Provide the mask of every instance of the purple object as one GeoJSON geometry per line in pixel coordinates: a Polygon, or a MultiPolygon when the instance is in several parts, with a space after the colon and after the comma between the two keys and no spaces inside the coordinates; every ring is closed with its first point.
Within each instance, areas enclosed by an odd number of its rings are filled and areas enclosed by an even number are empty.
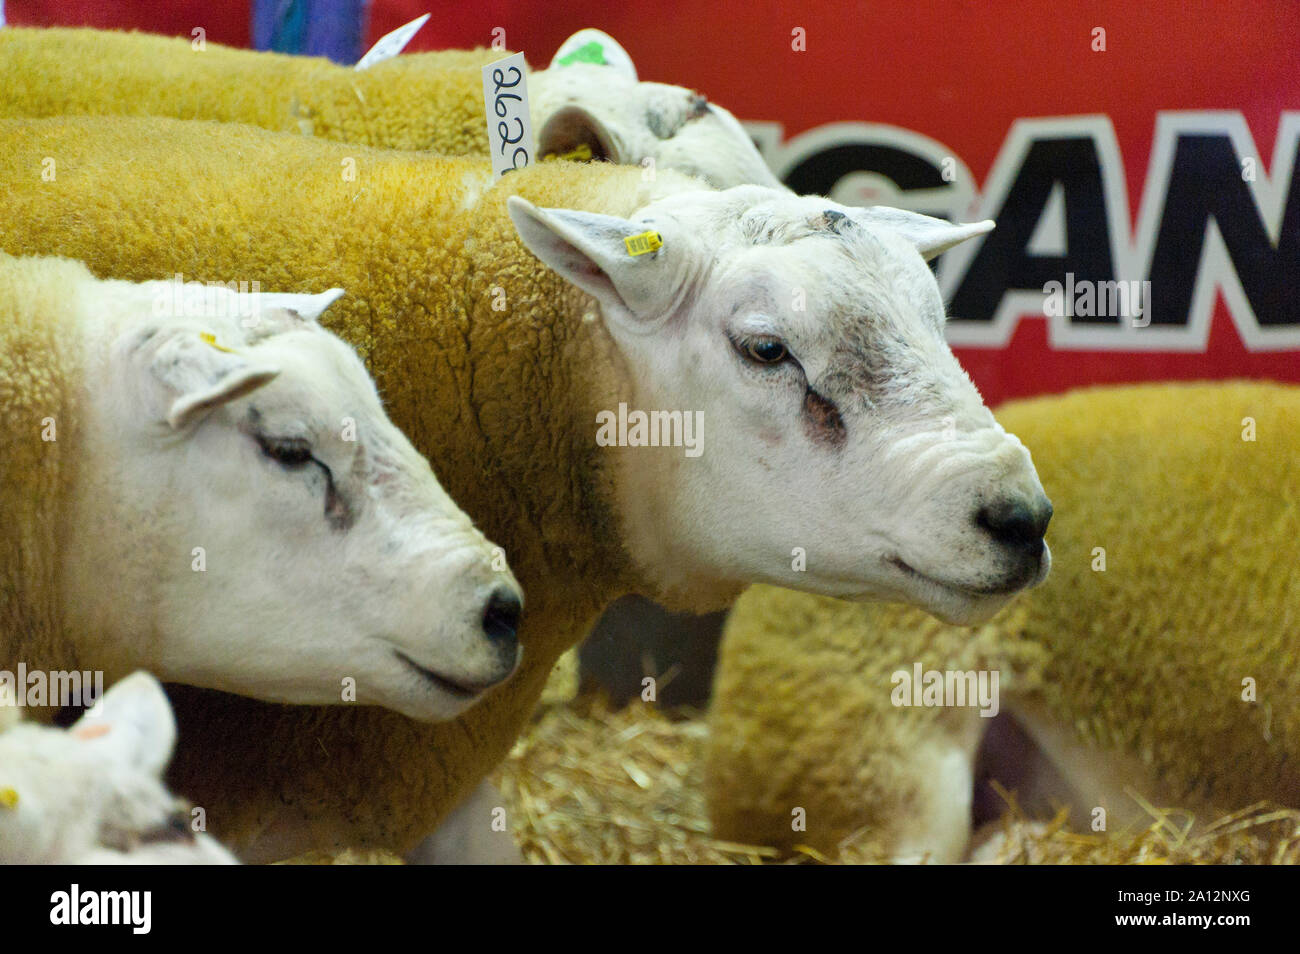
{"type": "Polygon", "coordinates": [[[252,36],[254,49],[308,55],[325,56],[342,65],[353,65],[362,55],[362,39],[366,0],[252,0],[252,36]]]}

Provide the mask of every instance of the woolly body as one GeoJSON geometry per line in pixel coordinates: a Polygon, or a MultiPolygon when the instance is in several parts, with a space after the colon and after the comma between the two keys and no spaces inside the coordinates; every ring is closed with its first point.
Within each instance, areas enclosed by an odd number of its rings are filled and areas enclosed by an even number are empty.
{"type": "Polygon", "coordinates": [[[8,28],[0,33],[0,73],[4,78],[0,117],[9,118],[73,115],[151,115],[241,123],[361,145],[408,150],[432,150],[452,155],[487,155],[481,67],[509,54],[503,51],[484,49],[403,55],[358,72],[321,58],[242,50],[209,43],[196,50],[190,40],[149,34],[62,28],[40,29],[8,28]]]}
{"type": "Polygon", "coordinates": [[[0,502],[5,530],[0,536],[0,634],[4,634],[11,660],[44,659],[50,669],[77,670],[84,668],[74,642],[63,631],[59,609],[59,555],[77,539],[64,507],[76,478],[78,432],[76,428],[77,385],[80,374],[77,326],[84,289],[93,284],[92,276],[81,263],[56,259],[18,260],[0,254],[0,502]],[[42,440],[42,431],[56,440],[42,440]]]}

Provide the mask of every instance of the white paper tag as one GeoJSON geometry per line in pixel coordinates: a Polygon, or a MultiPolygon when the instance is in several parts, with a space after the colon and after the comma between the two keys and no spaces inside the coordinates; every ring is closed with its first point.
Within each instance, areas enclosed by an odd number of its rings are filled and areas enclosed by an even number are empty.
{"type": "Polygon", "coordinates": [[[374,45],[355,65],[355,70],[362,70],[398,55],[428,20],[432,14],[426,14],[402,26],[380,38],[374,45]]]}
{"type": "Polygon", "coordinates": [[[482,67],[487,126],[494,173],[498,178],[513,169],[523,168],[533,161],[535,150],[527,90],[526,61],[521,52],[482,67]]]}

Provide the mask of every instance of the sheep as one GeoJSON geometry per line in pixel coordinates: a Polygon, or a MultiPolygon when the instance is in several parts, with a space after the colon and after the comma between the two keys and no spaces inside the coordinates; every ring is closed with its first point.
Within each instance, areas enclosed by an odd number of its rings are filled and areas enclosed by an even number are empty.
{"type": "MultiPolygon", "coordinates": [[[[16,29],[0,33],[0,118],[36,118],[78,114],[151,115],[241,123],[375,147],[430,151],[451,156],[488,156],[481,68],[509,54],[493,48],[404,55],[358,71],[322,59],[240,50],[209,43],[197,51],[187,39],[84,29],[16,29]]],[[[652,163],[701,177],[717,188],[746,183],[780,187],[743,127],[729,112],[690,90],[658,83],[640,83],[626,53],[610,36],[585,29],[563,44],[548,70],[531,73],[528,80],[538,156],[583,156],[626,164],[652,163]]]]}
{"type": "Polygon", "coordinates": [[[353,351],[315,321],[341,293],[275,294],[169,281],[99,281],[79,261],[0,257],[0,497],[7,517],[0,556],[6,582],[0,597],[0,666],[102,672],[111,680],[141,666],[165,678],[288,703],[382,705],[419,719],[452,719],[513,671],[518,653],[514,629],[521,593],[499,554],[440,487],[428,464],[388,420],[370,379],[353,351]]]}
{"type": "Polygon", "coordinates": [[[176,726],[163,688],[152,675],[140,670],[117,683],[68,731],[18,721],[13,698],[0,691],[0,864],[236,864],[235,858],[195,824],[202,817],[169,793],[160,778],[175,744],[176,726]]]}
{"type": "Polygon", "coordinates": [[[281,289],[311,288],[328,273],[350,289],[323,321],[365,355],[395,421],[427,457],[454,498],[504,549],[530,600],[519,673],[452,725],[428,726],[370,708],[282,708],[193,688],[172,693],[184,739],[172,776],[207,809],[214,831],[246,861],[292,856],[323,847],[383,847],[405,855],[505,755],[539,697],[553,663],[614,597],[633,591],[694,611],[724,607],[748,582],[774,582],[855,599],[889,598],[914,602],[953,620],[982,619],[1045,575],[1051,560],[1040,536],[1051,511],[1026,449],[997,425],[943,340],[943,304],[926,259],[992,226],[953,224],[898,210],[854,209],[752,185],[716,192],[687,177],[604,164],[541,163],[494,180],[489,163],[344,146],[233,125],[85,117],[0,124],[0,193],[6,196],[0,248],[81,256],[95,272],[140,279],[177,270],[200,278],[233,271],[281,289]],[[699,456],[688,457],[683,429],[651,444],[635,414],[704,420],[699,456]],[[55,158],[57,182],[39,182],[40,157],[55,158]],[[347,157],[355,160],[355,179],[338,174],[347,157]]]}
{"type": "Polygon", "coordinates": [[[1205,813],[1236,811],[1262,799],[1300,807],[1300,576],[1300,509],[1284,493],[1300,479],[1300,387],[1236,382],[1098,388],[1004,405],[997,418],[1033,446],[1043,481],[1060,507],[1052,526],[1053,577],[992,621],[974,630],[948,626],[905,606],[854,604],[760,586],[740,598],[726,626],[711,712],[705,787],[717,836],[788,847],[802,842],[829,851],[856,830],[886,858],[951,862],[964,856],[973,818],[990,818],[985,773],[1018,791],[1021,807],[1049,815],[1051,798],[1073,807],[1075,824],[1112,830],[1149,818],[1125,788],[1156,804],[1175,804],[1205,813]],[[1002,714],[985,719],[976,708],[899,707],[894,694],[920,670],[999,672],[1002,714]],[[1007,754],[1021,765],[997,764],[1007,754]]]}
{"type": "Polygon", "coordinates": [[[562,44],[547,70],[532,73],[529,79],[532,117],[540,156],[584,155],[623,164],[655,165],[693,176],[720,190],[743,183],[783,189],[740,122],[729,111],[695,91],[668,84],[640,82],[630,57],[616,41],[599,30],[581,30],[562,44]]]}

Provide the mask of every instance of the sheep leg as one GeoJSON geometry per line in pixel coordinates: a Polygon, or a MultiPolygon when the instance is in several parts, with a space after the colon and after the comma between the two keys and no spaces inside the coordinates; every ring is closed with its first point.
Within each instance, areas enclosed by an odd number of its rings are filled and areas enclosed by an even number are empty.
{"type": "Polygon", "coordinates": [[[1017,701],[1013,714],[1039,753],[1035,763],[1040,772],[1023,788],[1039,795],[1035,802],[1021,804],[1030,815],[1051,813],[1062,804],[1070,807],[1070,823],[1100,831],[1147,824],[1151,819],[1129,792],[1135,792],[1156,803],[1176,801],[1136,757],[1116,752],[1107,752],[1086,744],[1073,732],[1040,707],[1017,701]]]}
{"type": "Polygon", "coordinates": [[[974,709],[954,716],[948,731],[937,734],[933,740],[915,750],[904,771],[913,777],[911,787],[919,795],[905,815],[895,819],[890,833],[891,859],[895,864],[954,863],[964,855],[971,835],[971,810],[974,787],[976,758],[988,720],[982,719],[974,709]]]}

